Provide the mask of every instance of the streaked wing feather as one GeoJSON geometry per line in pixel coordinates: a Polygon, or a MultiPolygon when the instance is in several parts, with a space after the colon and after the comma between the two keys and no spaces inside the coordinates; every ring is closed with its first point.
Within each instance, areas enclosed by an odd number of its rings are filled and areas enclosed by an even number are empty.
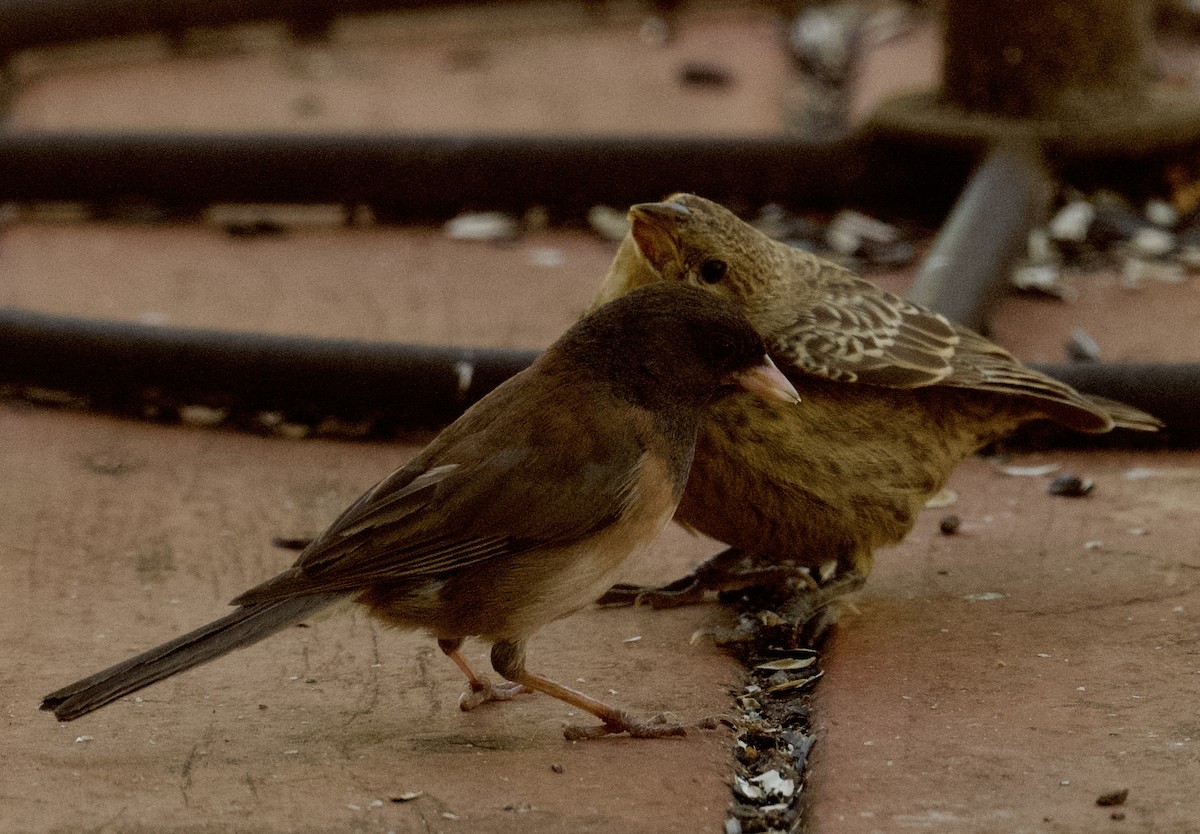
{"type": "Polygon", "coordinates": [[[377,528],[386,524],[398,522],[424,506],[426,496],[419,495],[422,491],[435,487],[458,468],[458,464],[446,464],[422,472],[402,487],[388,490],[389,483],[403,472],[403,468],[379,483],[358,500],[330,529],[342,538],[348,538],[362,532],[377,528]],[[361,519],[354,523],[349,523],[352,518],[361,519]]]}
{"type": "Polygon", "coordinates": [[[303,593],[320,593],[358,590],[373,584],[402,581],[434,576],[528,549],[532,543],[521,544],[502,536],[456,541],[434,541],[410,544],[402,551],[403,557],[397,559],[397,552],[377,543],[367,551],[343,553],[337,569],[315,574],[295,569],[249,591],[237,600],[238,604],[266,601],[303,593]]]}
{"type": "Polygon", "coordinates": [[[830,272],[822,277],[820,297],[800,310],[795,322],[772,335],[772,350],[799,369],[835,380],[907,388],[936,384],[951,374],[950,359],[959,340],[957,330],[944,317],[913,304],[847,272],[830,272]]]}
{"type": "MultiPolygon", "coordinates": [[[[771,350],[797,369],[840,381],[877,385],[894,388],[916,388],[934,385],[963,388],[1040,400],[1046,414],[1083,431],[1103,431],[1112,427],[1114,416],[1104,406],[1076,392],[1072,387],[1025,366],[1007,351],[978,334],[949,322],[945,317],[903,299],[842,270],[828,268],[813,285],[821,289],[818,299],[801,309],[793,324],[774,334],[771,350]]],[[[1118,418],[1124,424],[1141,427],[1147,419],[1135,410],[1118,418]]]]}

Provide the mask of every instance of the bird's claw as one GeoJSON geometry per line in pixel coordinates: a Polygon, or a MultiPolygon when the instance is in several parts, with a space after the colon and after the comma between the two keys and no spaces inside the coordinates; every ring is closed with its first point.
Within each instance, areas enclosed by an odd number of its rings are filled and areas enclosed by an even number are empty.
{"type": "Polygon", "coordinates": [[[789,565],[768,565],[760,567],[737,568],[720,565],[706,566],[658,589],[623,583],[612,586],[596,603],[603,606],[629,606],[648,605],[657,610],[702,603],[709,592],[730,593],[756,588],[788,587],[789,583],[814,590],[819,586],[806,568],[789,565]]]}
{"type": "Polygon", "coordinates": [[[470,711],[483,704],[493,701],[509,701],[532,690],[521,684],[507,682],[496,684],[481,679],[459,697],[459,709],[465,712],[470,711]]]}
{"type": "Polygon", "coordinates": [[[704,601],[706,589],[691,575],[658,589],[623,583],[612,586],[596,603],[603,606],[633,606],[648,605],[655,609],[665,609],[700,603],[704,601]]]}
{"type": "Polygon", "coordinates": [[[849,570],[815,589],[798,588],[785,600],[772,609],[755,613],[743,613],[734,628],[708,630],[715,644],[723,648],[753,645],[767,640],[773,645],[810,648],[816,646],[837,622],[843,607],[855,608],[843,597],[862,588],[866,578],[859,570],[849,570]]]}
{"type": "Polygon", "coordinates": [[[659,714],[643,722],[636,721],[623,712],[606,719],[600,725],[569,725],[564,728],[564,737],[571,741],[602,738],[608,735],[626,733],[635,738],[658,738],[686,736],[686,728],[681,724],[670,722],[665,714],[659,714]]]}
{"type": "Polygon", "coordinates": [[[277,536],[272,538],[272,546],[282,549],[301,551],[305,549],[312,543],[313,539],[309,537],[289,537],[277,536]]]}

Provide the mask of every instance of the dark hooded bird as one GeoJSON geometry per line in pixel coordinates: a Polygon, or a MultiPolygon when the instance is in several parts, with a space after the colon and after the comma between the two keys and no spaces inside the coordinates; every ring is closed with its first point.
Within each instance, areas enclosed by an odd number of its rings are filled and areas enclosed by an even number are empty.
{"type": "Polygon", "coordinates": [[[1028,367],[998,345],[932,311],[886,291],[831,262],[773,240],[716,203],[691,194],[675,194],[663,202],[632,206],[630,232],[622,243],[596,300],[600,304],[643,286],[665,281],[704,289],[739,306],[766,341],[771,355],[805,400],[800,409],[735,394],[717,404],[701,427],[694,466],[675,520],[731,546],[688,576],[659,590],[619,586],[603,602],[643,600],[660,607],[697,601],[710,589],[733,589],[799,575],[808,582],[831,579],[822,593],[810,587],[813,606],[860,585],[871,570],[876,549],[900,541],[913,526],[918,512],[964,458],[1031,421],[1051,420],[1080,432],[1106,432],[1117,427],[1153,432],[1160,421],[1130,406],[1086,395],[1028,367]]]}
{"type": "Polygon", "coordinates": [[[534,689],[594,714],[603,724],[567,730],[573,739],[622,732],[646,738],[681,733],[678,725],[637,721],[615,707],[527,670],[526,641],[542,626],[594,601],[628,559],[644,551],[672,516],[685,486],[701,416],[716,400],[739,386],[780,402],[796,403],[796,392],[765,355],[764,341],[732,304],[694,288],[660,285],[625,295],[582,319],[527,368],[478,402],[415,457],[365,493],[304,550],[291,568],[240,595],[227,616],[46,696],[41,707],[70,721],[153,683],[263,639],[341,601],[354,601],[387,625],[427,630],[467,677],[469,688],[460,703],[464,709],[534,689]],[[473,671],[459,649],[472,635],[491,642],[491,666],[508,682],[491,683],[473,671]]]}

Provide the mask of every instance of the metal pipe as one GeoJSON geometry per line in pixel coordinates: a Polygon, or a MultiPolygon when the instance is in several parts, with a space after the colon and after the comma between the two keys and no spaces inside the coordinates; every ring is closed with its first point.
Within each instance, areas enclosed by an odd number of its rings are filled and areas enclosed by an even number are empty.
{"type": "Polygon", "coordinates": [[[1029,231],[1047,216],[1051,194],[1050,177],[1035,150],[999,145],[990,152],[968,182],[919,269],[908,296],[910,300],[942,313],[952,320],[977,330],[985,330],[987,311],[1000,294],[1013,260],[1024,252],[1029,231]]]}
{"type": "Polygon", "coordinates": [[[361,134],[76,134],[31,131],[0,134],[0,200],[115,201],[132,197],[173,206],[198,207],[217,201],[371,204],[383,219],[445,218],[471,206],[523,211],[533,204],[582,213],[597,203],[623,206],[686,189],[717,199],[760,205],[771,200],[812,206],[837,205],[857,186],[864,163],[864,142],[857,138],[834,143],[811,143],[784,138],[428,136],[361,134]]]}
{"type": "Polygon", "coordinates": [[[230,410],[234,423],[274,411],[293,421],[316,423],[330,416],[348,421],[373,420],[385,427],[435,427],[449,422],[491,389],[532,362],[538,351],[395,344],[153,326],[122,322],[80,319],[6,308],[0,311],[0,383],[20,388],[28,386],[84,397],[91,407],[128,414],[171,413],[186,405],[204,405],[230,410]]]}
{"type": "Polygon", "coordinates": [[[260,20],[289,21],[305,32],[318,31],[337,16],[395,9],[469,4],[473,0],[303,0],[207,0],[200,4],[193,0],[0,0],[0,50],[10,54],[22,49],[53,44],[119,37],[148,32],[179,33],[191,28],[213,28],[260,20]]]}
{"type": "MultiPolygon", "coordinates": [[[[454,420],[462,410],[537,358],[537,350],[429,346],[245,333],[81,319],[13,309],[0,309],[0,387],[49,389],[84,398],[90,407],[144,417],[148,408],[170,415],[182,406],[197,404],[229,409],[231,424],[249,427],[261,412],[279,412],[292,420],[316,424],[328,417],[373,421],[372,436],[385,435],[398,428],[436,427],[454,420]]],[[[1122,431],[1111,435],[1081,435],[1041,430],[1015,442],[1045,445],[1134,445],[1200,447],[1200,364],[1119,364],[1098,362],[1038,367],[1086,392],[1123,401],[1157,415],[1168,424],[1161,436],[1122,431]]]]}

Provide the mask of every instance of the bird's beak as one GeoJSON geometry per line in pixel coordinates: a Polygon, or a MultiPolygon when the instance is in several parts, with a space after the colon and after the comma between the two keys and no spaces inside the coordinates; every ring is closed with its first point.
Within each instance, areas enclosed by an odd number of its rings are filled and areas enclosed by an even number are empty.
{"type": "Polygon", "coordinates": [[[631,207],[628,213],[631,224],[631,233],[641,253],[656,269],[660,269],[668,260],[680,256],[676,243],[680,223],[691,216],[691,212],[685,207],[677,203],[669,202],[635,204],[631,207]]]}
{"type": "Polygon", "coordinates": [[[800,397],[792,384],[779,370],[769,356],[764,355],[761,363],[747,370],[734,374],[735,382],[745,389],[762,397],[775,399],[794,404],[800,403],[800,397]]]}
{"type": "Polygon", "coordinates": [[[629,211],[632,220],[644,219],[648,222],[657,222],[664,225],[669,226],[691,216],[691,211],[681,204],[667,201],[669,202],[648,203],[634,204],[629,211]]]}

